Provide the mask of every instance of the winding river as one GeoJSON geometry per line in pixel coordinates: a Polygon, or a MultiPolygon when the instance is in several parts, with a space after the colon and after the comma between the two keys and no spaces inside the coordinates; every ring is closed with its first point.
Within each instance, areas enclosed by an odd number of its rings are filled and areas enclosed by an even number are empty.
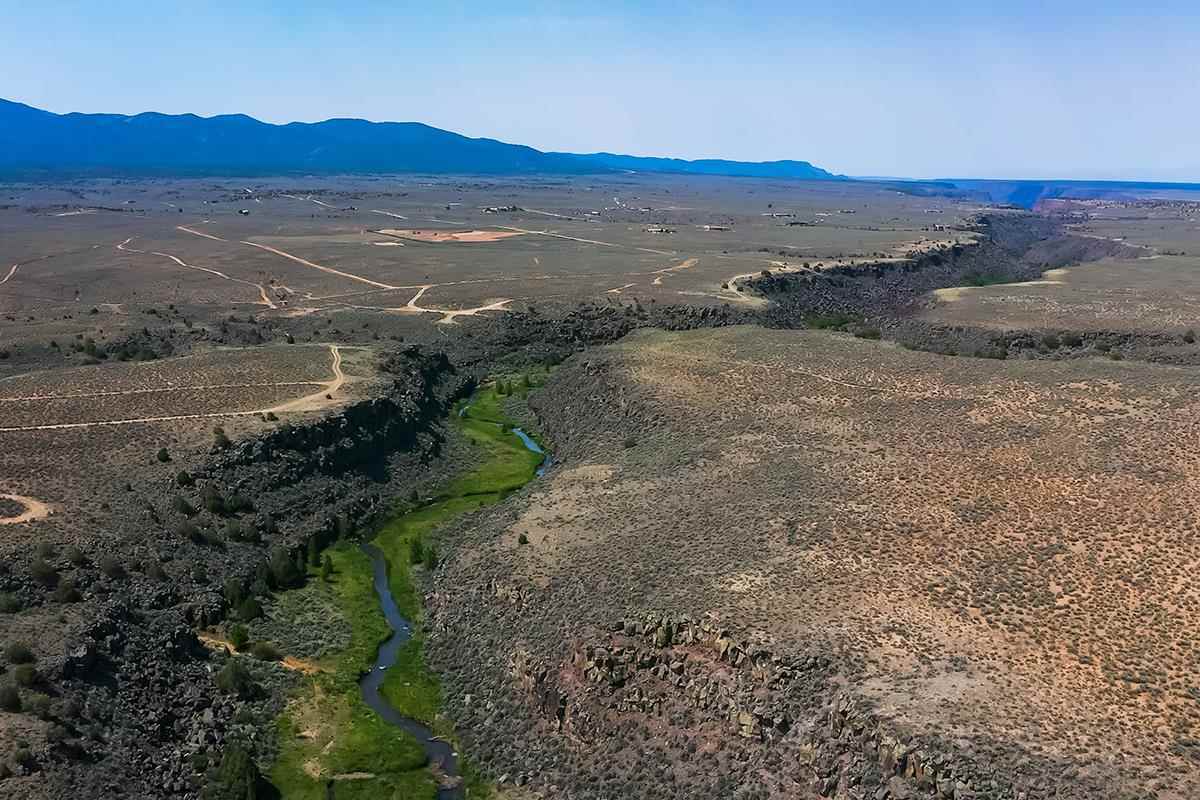
{"type": "MultiPolygon", "coordinates": [[[[412,637],[412,624],[400,612],[390,591],[387,562],[383,553],[372,544],[363,544],[362,549],[373,561],[373,584],[385,617],[392,631],[391,636],[380,646],[373,668],[360,679],[360,687],[365,703],[388,723],[400,728],[414,737],[422,746],[431,766],[436,765],[436,771],[452,778],[459,778],[458,755],[451,744],[437,736],[429,727],[416,720],[401,714],[387,702],[380,691],[386,675],[386,670],[394,664],[402,647],[412,637]]],[[[550,463],[550,456],[523,430],[515,428],[511,431],[520,439],[528,450],[544,456],[536,472],[541,477],[550,463]]],[[[455,781],[455,786],[438,788],[437,800],[461,800],[465,795],[460,781],[455,781]]]]}

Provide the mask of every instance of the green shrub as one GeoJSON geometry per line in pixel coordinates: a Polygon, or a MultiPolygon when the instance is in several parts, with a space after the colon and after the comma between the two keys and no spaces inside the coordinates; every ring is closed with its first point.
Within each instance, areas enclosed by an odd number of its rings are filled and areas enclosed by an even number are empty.
{"type": "Polygon", "coordinates": [[[22,605],[18,597],[10,593],[0,593],[0,612],[5,613],[17,613],[22,609],[22,605]]]}
{"type": "Polygon", "coordinates": [[[28,663],[22,663],[14,667],[12,671],[12,677],[14,682],[19,686],[28,688],[34,685],[38,679],[38,672],[35,665],[28,663]]]}
{"type": "Polygon", "coordinates": [[[56,602],[63,603],[71,603],[78,602],[82,599],[81,595],[74,585],[72,581],[68,580],[60,583],[53,592],[52,597],[56,602]]]}
{"type": "Polygon", "coordinates": [[[1080,335],[1073,333],[1066,333],[1061,336],[1062,345],[1074,348],[1081,347],[1083,340],[1080,335]]]}
{"type": "Polygon", "coordinates": [[[297,586],[302,580],[303,576],[297,568],[295,560],[285,547],[277,546],[271,549],[269,564],[270,572],[274,582],[274,587],[281,589],[297,586]]]}
{"type": "Polygon", "coordinates": [[[239,651],[243,651],[249,642],[249,633],[247,627],[242,624],[234,624],[229,630],[229,638],[235,649],[239,651]]]}
{"type": "Polygon", "coordinates": [[[45,559],[53,558],[56,554],[56,549],[52,543],[43,541],[36,546],[35,551],[38,556],[45,559]]]}
{"type": "Polygon", "coordinates": [[[123,565],[118,562],[115,558],[106,555],[101,557],[98,563],[99,568],[101,572],[111,579],[117,580],[125,578],[127,574],[123,565]]]}
{"type": "Polygon", "coordinates": [[[257,598],[249,597],[244,600],[238,607],[237,615],[240,620],[248,622],[258,618],[262,616],[263,610],[260,602],[257,598]]]}
{"type": "Polygon", "coordinates": [[[218,426],[213,429],[214,441],[214,447],[219,450],[227,449],[232,443],[223,428],[224,427],[218,426]]]}
{"type": "Polygon", "coordinates": [[[172,499],[172,509],[186,517],[190,517],[196,515],[196,510],[187,499],[178,495],[172,499]]]}
{"type": "Polygon", "coordinates": [[[246,593],[242,581],[236,578],[228,578],[222,585],[222,593],[228,604],[231,608],[235,608],[246,598],[246,593]]]}
{"type": "Polygon", "coordinates": [[[158,450],[156,456],[157,460],[162,463],[166,463],[170,462],[171,458],[167,448],[163,447],[158,450]]]}
{"type": "Polygon", "coordinates": [[[1190,344],[1195,343],[1197,337],[1195,331],[1190,329],[1184,333],[1182,338],[1184,342],[1190,344]]]}
{"type": "Polygon", "coordinates": [[[333,574],[333,563],[331,558],[327,553],[323,559],[321,567],[321,576],[322,580],[328,582],[333,574]]]}
{"type": "Polygon", "coordinates": [[[233,514],[240,513],[248,513],[254,511],[254,505],[252,501],[243,495],[236,493],[226,500],[226,507],[227,513],[233,514]]]}
{"type": "Polygon", "coordinates": [[[855,315],[839,312],[825,314],[814,314],[806,315],[803,320],[805,326],[811,329],[826,330],[842,329],[858,321],[855,315]]]}
{"type": "Polygon", "coordinates": [[[36,764],[36,760],[26,744],[21,743],[13,754],[13,762],[24,769],[31,770],[36,764]]]}
{"type": "Polygon", "coordinates": [[[168,579],[170,577],[160,563],[155,562],[147,569],[147,575],[154,580],[163,581],[168,579]]]}
{"type": "Polygon", "coordinates": [[[1059,337],[1054,334],[1050,333],[1043,336],[1041,340],[1042,344],[1048,349],[1051,350],[1057,349],[1061,343],[1059,337]]]}
{"type": "Polygon", "coordinates": [[[215,485],[210,483],[205,485],[201,492],[201,504],[208,512],[217,515],[222,515],[226,514],[226,507],[224,499],[215,485]]]}
{"type": "Polygon", "coordinates": [[[410,562],[413,564],[418,564],[423,562],[425,557],[425,550],[423,541],[419,536],[410,541],[410,562]]]}
{"type": "Polygon", "coordinates": [[[198,543],[203,542],[203,537],[202,533],[197,525],[190,521],[185,520],[176,526],[176,532],[179,537],[185,539],[198,543]]]}
{"type": "Polygon", "coordinates": [[[47,587],[51,587],[57,584],[59,576],[57,570],[41,558],[36,558],[32,563],[30,569],[31,573],[35,580],[47,587]]]}
{"type": "Polygon", "coordinates": [[[519,534],[518,541],[519,545],[527,545],[529,541],[527,534],[523,532],[519,534]]]}
{"type": "Polygon", "coordinates": [[[438,566],[439,562],[437,551],[433,545],[427,545],[425,549],[423,561],[425,567],[430,570],[434,569],[438,566]]]}
{"type": "Polygon", "coordinates": [[[854,330],[854,336],[862,339],[877,340],[881,339],[881,332],[879,328],[873,327],[859,327],[854,330]]]}
{"type": "Polygon", "coordinates": [[[211,769],[206,776],[207,781],[203,794],[204,800],[261,800],[271,795],[256,764],[245,749],[236,743],[225,748],[219,765],[215,769],[211,769]]]}
{"type": "Polygon", "coordinates": [[[216,676],[216,684],[219,690],[227,694],[234,694],[244,699],[254,694],[257,688],[248,670],[237,658],[231,658],[216,676]]]}
{"type": "Polygon", "coordinates": [[[271,643],[263,641],[255,643],[251,649],[252,655],[259,660],[270,661],[277,661],[281,660],[282,656],[277,647],[271,643]]]}
{"type": "Polygon", "coordinates": [[[28,695],[23,704],[27,712],[32,714],[43,720],[51,718],[52,701],[46,694],[38,692],[33,692],[28,695]]]}
{"type": "Polygon", "coordinates": [[[31,664],[36,661],[35,657],[28,645],[20,642],[11,642],[5,648],[4,654],[7,662],[14,665],[25,664],[31,664]]]}
{"type": "Polygon", "coordinates": [[[21,697],[19,692],[15,686],[9,685],[4,685],[0,687],[0,710],[11,712],[20,712],[22,708],[21,697]]]}
{"type": "Polygon", "coordinates": [[[87,559],[82,551],[77,547],[72,545],[65,548],[64,555],[70,563],[76,566],[81,566],[85,564],[87,559]]]}
{"type": "Polygon", "coordinates": [[[181,470],[176,477],[176,483],[181,487],[191,487],[194,483],[194,478],[185,470],[181,470]]]}

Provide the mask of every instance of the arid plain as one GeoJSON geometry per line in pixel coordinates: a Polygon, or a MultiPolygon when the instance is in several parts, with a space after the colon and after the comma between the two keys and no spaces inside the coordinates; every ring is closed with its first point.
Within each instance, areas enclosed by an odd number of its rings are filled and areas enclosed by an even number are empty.
{"type": "MultiPolygon", "coordinates": [[[[1030,212],[888,184],[611,175],[520,179],[381,177],[94,181],[0,186],[0,641],[8,650],[0,685],[17,693],[0,713],[0,789],[14,797],[101,796],[152,773],[150,796],[194,796],[228,742],[245,740],[264,775],[306,736],[279,723],[312,677],[294,668],[330,642],[358,642],[355,613],[330,614],[324,631],[301,630],[332,604],[320,557],[440,498],[481,459],[482,440],[456,416],[481,384],[500,404],[499,434],[520,423],[551,451],[550,466],[526,487],[430,529],[438,556],[413,559],[413,599],[429,665],[440,678],[427,721],[461,746],[479,778],[471,790],[505,797],[1186,798],[1200,792],[1193,571],[1197,563],[1196,369],[1200,368],[1200,245],[1195,197],[1057,201],[1030,212]],[[225,654],[241,621],[280,658],[225,654]],[[257,689],[232,692],[213,677],[244,661],[257,689]],[[308,588],[284,580],[298,557],[308,588]]],[[[339,771],[337,794],[370,791],[373,772],[339,771]]]]}

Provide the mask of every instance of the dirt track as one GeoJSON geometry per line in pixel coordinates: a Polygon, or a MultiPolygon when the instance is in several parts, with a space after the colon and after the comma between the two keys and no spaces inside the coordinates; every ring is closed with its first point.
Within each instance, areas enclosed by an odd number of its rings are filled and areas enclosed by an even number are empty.
{"type": "Polygon", "coordinates": [[[383,283],[315,263],[269,246],[248,241],[242,241],[239,243],[267,251],[300,264],[331,274],[384,289],[395,289],[399,287],[383,283]]]}
{"type": "MultiPolygon", "coordinates": [[[[260,416],[269,413],[281,413],[321,409],[331,403],[325,397],[339,390],[345,382],[346,377],[341,367],[341,354],[338,345],[330,345],[332,380],[319,384],[321,388],[317,392],[271,407],[248,410],[204,413],[192,413],[85,422],[59,423],[24,426],[0,427],[0,433],[71,429],[204,419],[255,416],[260,416]]],[[[314,382],[286,382],[282,385],[314,385],[314,382]]],[[[127,392],[117,392],[114,394],[135,394],[148,390],[132,390],[127,392]]],[[[147,391],[172,391],[169,389],[147,391]]],[[[13,400],[22,398],[7,398],[13,400]]]]}

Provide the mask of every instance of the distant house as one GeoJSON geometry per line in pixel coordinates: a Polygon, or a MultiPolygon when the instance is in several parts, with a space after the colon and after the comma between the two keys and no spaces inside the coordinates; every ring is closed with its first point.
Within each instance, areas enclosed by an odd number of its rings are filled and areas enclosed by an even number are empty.
{"type": "Polygon", "coordinates": [[[248,215],[250,214],[250,210],[248,209],[241,209],[237,212],[241,215],[248,215]]]}
{"type": "Polygon", "coordinates": [[[731,229],[729,226],[710,224],[706,224],[702,226],[702,230],[711,231],[727,231],[731,229]]]}

